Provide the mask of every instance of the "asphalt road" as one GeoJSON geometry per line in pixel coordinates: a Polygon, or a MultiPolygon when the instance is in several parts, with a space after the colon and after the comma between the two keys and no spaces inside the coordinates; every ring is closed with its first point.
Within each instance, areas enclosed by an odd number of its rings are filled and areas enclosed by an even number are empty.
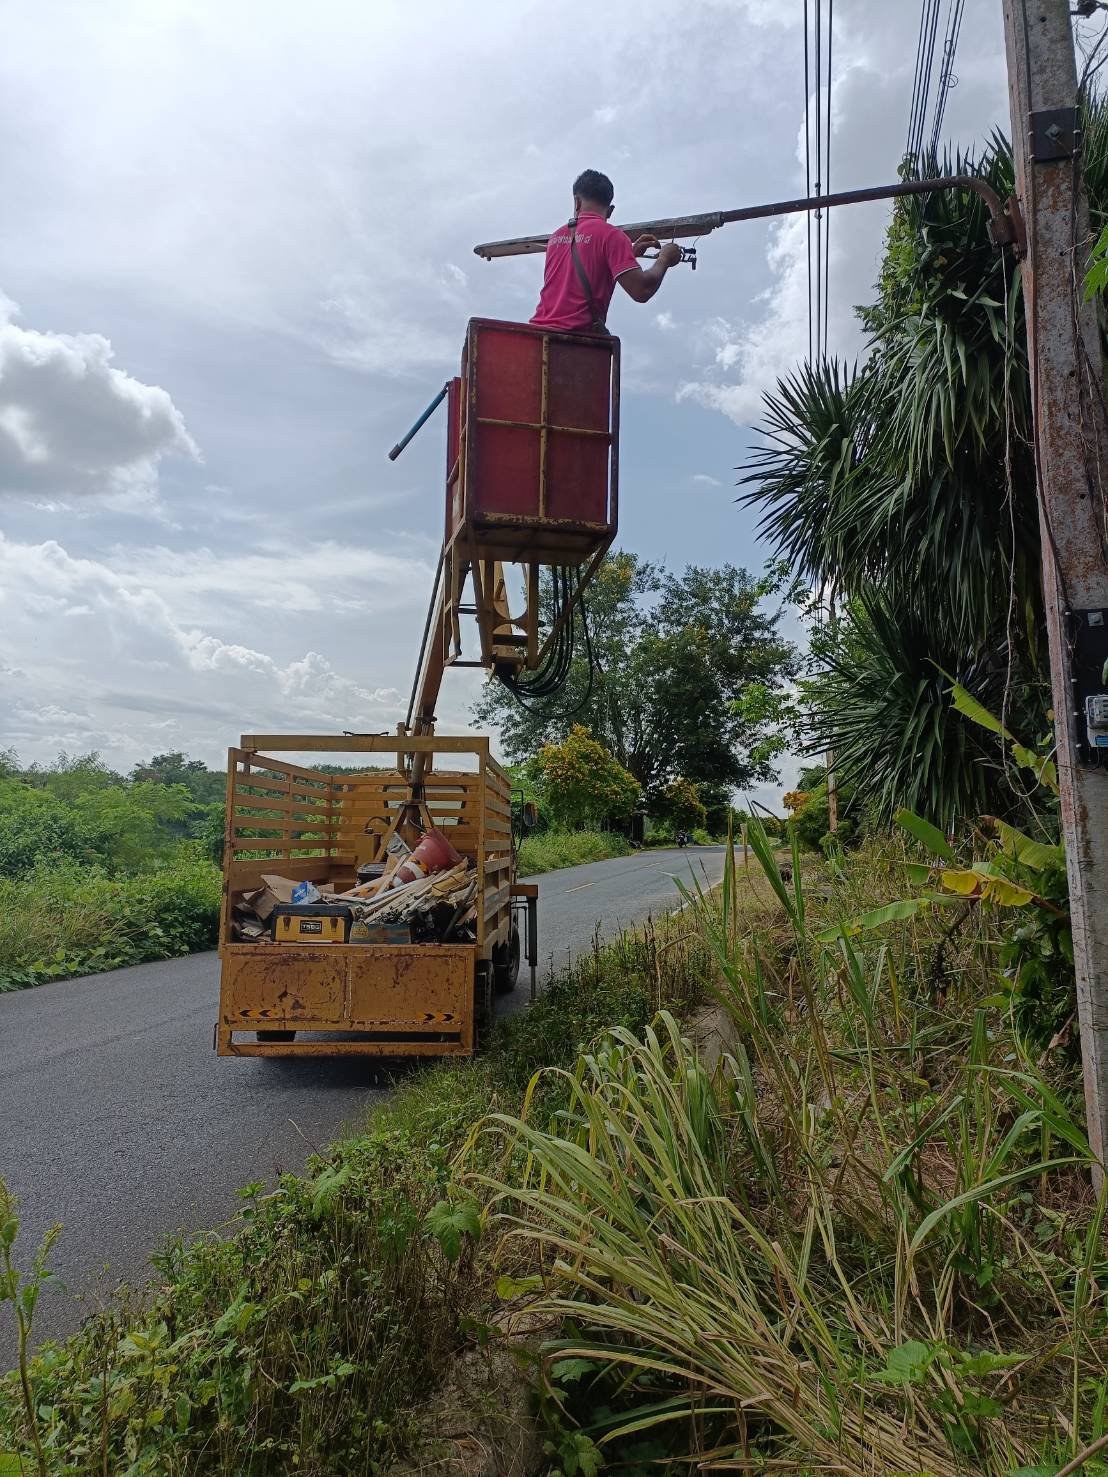
{"type": "MultiPolygon", "coordinates": [[[[34,1241],[56,1220],[65,1226],[52,1261],[60,1282],[44,1291],[36,1317],[37,1339],[63,1336],[108,1297],[118,1282],[143,1283],[150,1255],[170,1234],[217,1228],[235,1212],[237,1187],[302,1167],[306,1156],[357,1125],[403,1071],[352,1059],[217,1059],[211,1046],[217,995],[217,956],[208,953],[0,994],[0,1173],[22,1204],[18,1261],[29,1263],[34,1241]]],[[[591,945],[596,931],[609,938],[622,927],[681,907],[674,879],[693,868],[713,884],[722,876],[723,848],[697,848],[691,852],[655,851],[541,875],[539,883],[540,980],[591,945]]],[[[0,1315],[0,1368],[7,1367],[15,1345],[11,1319],[0,1315]]],[[[525,966],[515,993],[499,1001],[503,1012],[524,1007],[528,995],[525,966]]]]}

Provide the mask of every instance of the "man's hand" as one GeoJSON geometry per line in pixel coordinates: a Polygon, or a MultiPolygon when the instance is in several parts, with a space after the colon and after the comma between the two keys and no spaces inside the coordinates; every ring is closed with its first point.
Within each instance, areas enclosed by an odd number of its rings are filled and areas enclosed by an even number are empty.
{"type": "Polygon", "coordinates": [[[658,248],[656,256],[648,270],[638,267],[629,268],[620,274],[616,280],[634,301],[644,303],[650,300],[658,289],[669,268],[681,261],[681,248],[675,243],[660,244],[657,238],[651,235],[644,235],[633,243],[632,248],[636,256],[642,255],[644,250],[658,248]]]}

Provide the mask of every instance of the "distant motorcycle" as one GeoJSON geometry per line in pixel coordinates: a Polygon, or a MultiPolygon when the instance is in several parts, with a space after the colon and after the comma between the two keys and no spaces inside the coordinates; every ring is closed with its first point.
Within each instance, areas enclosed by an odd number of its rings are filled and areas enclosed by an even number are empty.
{"type": "Polygon", "coordinates": [[[689,843],[690,839],[687,832],[683,831],[677,831],[676,838],[676,843],[679,848],[685,848],[689,843]]]}

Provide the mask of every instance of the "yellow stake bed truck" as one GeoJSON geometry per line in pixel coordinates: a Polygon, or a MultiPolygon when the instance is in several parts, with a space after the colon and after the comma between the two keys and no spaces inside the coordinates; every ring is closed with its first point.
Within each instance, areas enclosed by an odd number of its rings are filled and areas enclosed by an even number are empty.
{"type": "Polygon", "coordinates": [[[530,903],[528,935],[534,932],[534,887],[516,888],[510,779],[490,754],[487,737],[247,736],[229,754],[223,902],[220,939],[221,976],[216,1048],[220,1055],[470,1055],[475,1047],[476,1022],[490,1009],[492,987],[511,988],[519,968],[519,935],[513,924],[513,896],[530,903]],[[433,826],[471,863],[476,889],[471,920],[457,938],[445,942],[379,941],[372,928],[364,941],[278,941],[268,934],[252,941],[240,940],[243,906],[274,876],[339,894],[354,887],[359,866],[384,862],[393,836],[415,838],[433,826]],[[331,775],[282,757],[290,753],[320,764],[365,754],[366,771],[331,775]],[[422,772],[416,788],[402,767],[414,757],[422,772]]]}
{"type": "Polygon", "coordinates": [[[445,531],[406,720],[394,736],[245,736],[229,756],[217,1051],[224,1055],[469,1055],[494,990],[514,985],[522,951],[513,912],[526,916],[526,955],[535,991],[537,888],[516,883],[511,784],[484,737],[438,737],[435,708],[447,667],[481,667],[523,700],[553,696],[564,683],[577,632],[588,647],[582,595],[616,535],[620,341],[475,318],[468,325],[460,374],[446,385],[389,457],[395,459],[441,401],[447,404],[445,531]],[[395,880],[418,863],[416,855],[380,878],[360,880],[359,873],[388,866],[394,839],[447,860],[428,893],[435,905],[410,914],[393,906],[395,880]],[[475,617],[479,656],[463,656],[462,616],[475,617]],[[375,883],[387,907],[340,895],[375,883]],[[365,768],[356,773],[320,772],[348,764],[350,755],[365,755],[365,768]],[[542,571],[549,571],[549,610],[540,599],[542,571]],[[296,884],[313,884],[302,898],[296,884]]]}

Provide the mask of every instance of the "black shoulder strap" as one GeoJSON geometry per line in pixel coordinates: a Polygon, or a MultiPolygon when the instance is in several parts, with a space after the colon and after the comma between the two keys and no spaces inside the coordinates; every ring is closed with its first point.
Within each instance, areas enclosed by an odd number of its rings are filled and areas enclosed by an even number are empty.
{"type": "Polygon", "coordinates": [[[577,276],[584,293],[592,322],[590,326],[595,331],[608,333],[605,319],[598,311],[587,275],[584,269],[576,243],[577,229],[577,218],[573,217],[569,223],[570,248],[572,259],[577,276]]]}

